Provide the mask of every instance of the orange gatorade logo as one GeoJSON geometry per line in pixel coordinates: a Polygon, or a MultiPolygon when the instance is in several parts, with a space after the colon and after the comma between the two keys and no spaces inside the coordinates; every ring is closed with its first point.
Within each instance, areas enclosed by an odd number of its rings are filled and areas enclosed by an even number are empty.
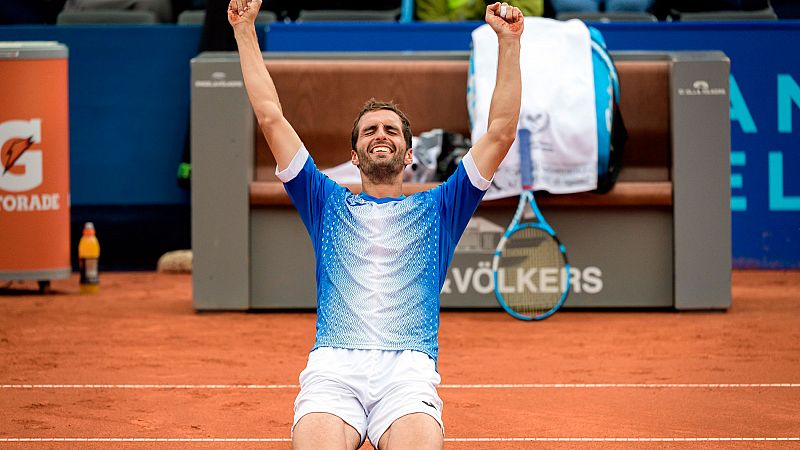
{"type": "Polygon", "coordinates": [[[41,144],[41,137],[42,123],[40,119],[33,119],[28,121],[18,120],[7,121],[0,124],[0,141],[2,145],[0,152],[0,159],[3,169],[0,175],[0,190],[19,194],[13,195],[1,195],[0,200],[0,209],[4,212],[15,212],[58,210],[61,206],[61,193],[38,193],[24,194],[41,186],[43,182],[43,154],[42,150],[31,148],[36,144],[41,144]]]}
{"type": "Polygon", "coordinates": [[[32,137],[25,139],[11,139],[2,147],[3,169],[4,167],[3,174],[4,176],[19,158],[33,143],[32,137]]]}

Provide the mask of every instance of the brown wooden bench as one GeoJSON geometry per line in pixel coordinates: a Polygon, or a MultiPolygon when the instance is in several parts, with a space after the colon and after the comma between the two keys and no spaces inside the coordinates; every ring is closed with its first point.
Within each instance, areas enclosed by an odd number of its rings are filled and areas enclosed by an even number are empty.
{"type": "MultiPolygon", "coordinates": [[[[292,60],[288,61],[268,61],[268,67],[278,90],[285,115],[295,128],[319,167],[323,169],[348,161],[350,156],[350,132],[353,120],[365,100],[371,97],[395,100],[408,115],[415,133],[440,128],[470,136],[466,100],[468,61],[415,61],[409,62],[292,60]]],[[[607,194],[539,195],[542,206],[670,205],[672,193],[669,177],[669,61],[622,61],[617,64],[622,95],[620,105],[629,133],[629,140],[625,150],[620,182],[607,194]]],[[[256,155],[256,177],[250,185],[251,204],[263,206],[290,204],[287,194],[275,176],[275,162],[262,135],[258,134],[258,151],[256,155]]],[[[436,185],[411,183],[405,186],[406,196],[436,185]]],[[[509,200],[498,200],[487,203],[502,206],[509,204],[509,200]]],[[[348,186],[354,192],[360,192],[360,185],[348,186]]]]}
{"type": "MultiPolygon", "coordinates": [[[[682,95],[699,80],[728,92],[729,60],[719,52],[640,53],[614,53],[621,84],[621,108],[629,134],[618,182],[610,192],[561,195],[536,194],[538,202],[568,248],[575,279],[567,307],[672,307],[680,309],[726,308],[730,303],[730,235],[721,231],[729,228],[730,129],[728,96],[682,95]]],[[[192,61],[192,196],[194,268],[194,302],[196,309],[248,309],[314,307],[315,296],[313,252],[306,232],[281,183],[275,177],[275,162],[255,122],[245,94],[236,54],[207,53],[192,61]]],[[[414,134],[438,128],[470,136],[466,97],[468,63],[467,54],[264,54],[277,88],[284,112],[322,170],[349,161],[351,124],[364,102],[371,97],[394,100],[409,116],[414,134]]],[[[517,198],[482,202],[462,239],[464,247],[456,253],[442,293],[442,307],[496,307],[488,268],[497,240],[513,214],[517,198]]],[[[407,195],[434,187],[437,183],[408,183],[403,186],[407,195]]],[[[346,186],[357,193],[360,186],[346,186]]]]}

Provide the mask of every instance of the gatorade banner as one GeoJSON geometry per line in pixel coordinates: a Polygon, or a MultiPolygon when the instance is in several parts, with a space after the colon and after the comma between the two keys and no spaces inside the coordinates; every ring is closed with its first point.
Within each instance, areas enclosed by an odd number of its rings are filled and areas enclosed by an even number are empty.
{"type": "Polygon", "coordinates": [[[66,48],[58,43],[0,43],[0,145],[0,250],[0,279],[46,279],[67,277],[70,271],[69,149],[68,116],[68,68],[66,48]]]}

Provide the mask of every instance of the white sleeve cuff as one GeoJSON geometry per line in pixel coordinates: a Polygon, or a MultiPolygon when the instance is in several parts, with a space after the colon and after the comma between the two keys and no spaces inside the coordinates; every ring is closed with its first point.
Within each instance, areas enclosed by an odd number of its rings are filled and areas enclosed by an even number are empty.
{"type": "Polygon", "coordinates": [[[473,186],[485,192],[490,187],[492,180],[487,180],[481,175],[471,154],[471,149],[462,159],[461,163],[462,163],[473,186]]]}
{"type": "Polygon", "coordinates": [[[296,177],[300,172],[304,166],[309,156],[309,154],[304,145],[301,145],[300,149],[297,151],[289,165],[286,169],[280,171],[277,165],[275,173],[278,179],[284,183],[287,183],[296,177]]]}

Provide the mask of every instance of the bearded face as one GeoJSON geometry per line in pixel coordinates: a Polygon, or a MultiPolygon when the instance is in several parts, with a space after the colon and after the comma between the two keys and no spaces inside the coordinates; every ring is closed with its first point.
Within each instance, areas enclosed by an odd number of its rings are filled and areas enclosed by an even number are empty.
{"type": "Polygon", "coordinates": [[[402,122],[395,112],[387,110],[379,110],[365,113],[360,120],[358,138],[353,156],[353,163],[359,166],[361,173],[374,184],[392,184],[401,175],[405,165],[410,164],[412,160],[410,149],[406,149],[405,140],[402,134],[402,122]]]}
{"type": "Polygon", "coordinates": [[[404,151],[398,151],[395,145],[388,141],[380,141],[372,142],[367,148],[361,148],[357,149],[357,153],[359,161],[359,167],[363,175],[375,184],[390,184],[405,167],[404,158],[404,151]]]}

